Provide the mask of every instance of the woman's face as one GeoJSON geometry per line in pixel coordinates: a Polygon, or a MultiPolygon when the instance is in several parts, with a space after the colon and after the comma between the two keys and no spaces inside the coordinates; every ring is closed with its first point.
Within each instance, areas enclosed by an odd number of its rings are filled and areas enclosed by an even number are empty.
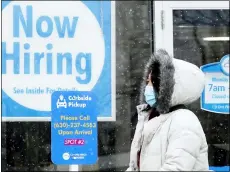
{"type": "Polygon", "coordinates": [[[153,86],[153,83],[151,79],[151,72],[148,76],[147,81],[146,81],[148,86],[153,86]]]}
{"type": "Polygon", "coordinates": [[[156,102],[156,97],[155,92],[153,87],[153,83],[151,79],[151,72],[148,76],[146,83],[147,84],[145,88],[145,94],[144,92],[145,98],[146,103],[150,105],[152,108],[153,106],[156,102]]]}

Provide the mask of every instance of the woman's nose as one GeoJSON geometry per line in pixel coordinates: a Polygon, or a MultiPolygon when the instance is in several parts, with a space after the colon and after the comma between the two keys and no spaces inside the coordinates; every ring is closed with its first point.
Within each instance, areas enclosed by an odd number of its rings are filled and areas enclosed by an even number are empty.
{"type": "Polygon", "coordinates": [[[152,86],[153,86],[153,85],[151,81],[152,80],[147,80],[147,85],[152,86]]]}

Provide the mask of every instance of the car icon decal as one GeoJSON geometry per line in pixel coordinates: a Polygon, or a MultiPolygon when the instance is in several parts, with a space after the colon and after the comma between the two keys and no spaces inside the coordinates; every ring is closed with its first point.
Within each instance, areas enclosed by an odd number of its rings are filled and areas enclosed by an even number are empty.
{"type": "Polygon", "coordinates": [[[67,108],[67,104],[65,99],[64,99],[63,95],[60,95],[59,99],[58,99],[56,104],[57,108],[58,108],[62,107],[67,108]]]}

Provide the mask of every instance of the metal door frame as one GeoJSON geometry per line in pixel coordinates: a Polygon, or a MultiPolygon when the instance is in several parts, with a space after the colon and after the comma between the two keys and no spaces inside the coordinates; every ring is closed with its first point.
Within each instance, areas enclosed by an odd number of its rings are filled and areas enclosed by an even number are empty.
{"type": "Polygon", "coordinates": [[[156,50],[160,48],[163,48],[169,52],[169,54],[173,56],[173,10],[177,10],[182,9],[180,10],[193,9],[199,10],[206,9],[229,9],[229,2],[227,1],[155,1],[154,8],[154,17],[153,15],[154,23],[154,38],[155,36],[154,43],[154,49],[156,50]]]}

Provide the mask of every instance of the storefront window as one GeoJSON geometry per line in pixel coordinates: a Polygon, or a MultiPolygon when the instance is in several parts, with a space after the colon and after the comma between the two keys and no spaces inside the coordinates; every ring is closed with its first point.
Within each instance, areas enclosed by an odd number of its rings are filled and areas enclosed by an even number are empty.
{"type": "MultiPolygon", "coordinates": [[[[94,170],[101,171],[124,170],[127,168],[129,161],[129,154],[131,141],[137,117],[135,116],[136,106],[138,104],[139,88],[141,81],[145,62],[150,57],[152,50],[151,5],[151,3],[147,1],[117,1],[116,4],[116,108],[116,122],[99,122],[98,139],[99,159],[97,164],[93,166],[81,166],[82,171],[94,170]]],[[[2,171],[68,171],[69,167],[67,166],[56,166],[51,162],[50,151],[51,138],[50,133],[50,122],[3,122],[2,131],[2,171]]],[[[9,113],[10,113],[10,109],[5,109],[3,104],[3,109],[9,113]]]]}
{"type": "MultiPolygon", "coordinates": [[[[99,122],[98,129],[98,142],[99,158],[97,164],[90,166],[81,166],[80,171],[125,171],[129,162],[129,154],[131,141],[133,136],[137,120],[136,107],[138,103],[139,89],[145,64],[152,52],[153,32],[152,26],[153,2],[145,1],[116,1],[116,109],[116,122],[99,122]]],[[[200,66],[205,64],[219,61],[224,55],[229,54],[229,26],[230,22],[229,17],[229,10],[173,10],[173,35],[174,57],[185,60],[200,66]]],[[[54,165],[51,161],[51,134],[51,129],[50,122],[2,122],[2,171],[68,171],[70,166],[54,165]]],[[[218,114],[204,111],[200,109],[200,100],[187,107],[196,113],[201,122],[206,135],[209,146],[209,160],[210,166],[229,166],[229,116],[224,114],[218,114]]],[[[2,110],[11,113],[11,109],[6,109],[2,103],[2,110]]]]}
{"type": "MultiPolygon", "coordinates": [[[[230,21],[229,16],[229,10],[173,10],[173,32],[174,38],[173,42],[174,50],[174,57],[185,60],[193,63],[199,66],[210,63],[214,62],[218,62],[223,56],[230,53],[229,48],[229,35],[230,37],[229,28],[230,21]]],[[[209,145],[209,162],[210,166],[229,166],[229,114],[220,114],[204,111],[200,109],[200,99],[189,107],[192,111],[196,113],[202,124],[207,137],[207,141],[209,145]]]]}

